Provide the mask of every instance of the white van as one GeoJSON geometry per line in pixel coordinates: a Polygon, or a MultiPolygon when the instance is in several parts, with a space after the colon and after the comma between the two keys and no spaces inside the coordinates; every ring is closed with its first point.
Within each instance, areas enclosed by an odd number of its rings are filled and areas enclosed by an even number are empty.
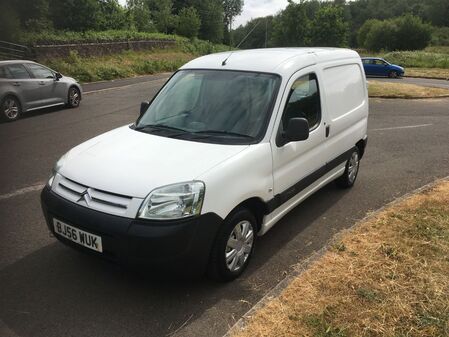
{"type": "Polygon", "coordinates": [[[151,102],[142,103],[141,114],[136,123],[118,128],[94,138],[72,149],[59,160],[41,196],[42,205],[49,229],[61,241],[76,248],[119,262],[198,272],[208,271],[214,277],[224,280],[232,280],[241,274],[249,262],[257,236],[265,233],[288,212],[308,196],[333,180],[343,187],[350,187],[354,184],[367,141],[368,97],[363,67],[359,55],[352,50],[325,48],[286,48],[238,51],[208,55],[189,62],[173,75],[151,102]]]}

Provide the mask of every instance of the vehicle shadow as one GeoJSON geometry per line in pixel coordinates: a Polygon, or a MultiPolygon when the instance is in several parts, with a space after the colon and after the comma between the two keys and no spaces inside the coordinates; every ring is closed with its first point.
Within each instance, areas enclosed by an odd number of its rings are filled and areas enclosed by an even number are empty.
{"type": "MultiPolygon", "coordinates": [[[[292,266],[322,247],[334,234],[336,229],[322,221],[323,213],[347,194],[330,184],[298,206],[263,237],[259,238],[256,253],[248,269],[240,279],[230,283],[217,283],[204,278],[191,281],[150,277],[151,273],[139,274],[125,270],[115,265],[74,251],[56,242],[33,253],[5,268],[0,273],[0,318],[17,336],[61,336],[65,335],[88,336],[163,336],[172,333],[186,322],[192,322],[214,306],[218,306],[219,317],[209,324],[217,325],[214,331],[223,332],[250,307],[248,303],[255,303],[282,278],[292,266]],[[229,306],[221,307],[224,301],[229,306]]],[[[196,335],[213,336],[205,331],[196,335]]]]}

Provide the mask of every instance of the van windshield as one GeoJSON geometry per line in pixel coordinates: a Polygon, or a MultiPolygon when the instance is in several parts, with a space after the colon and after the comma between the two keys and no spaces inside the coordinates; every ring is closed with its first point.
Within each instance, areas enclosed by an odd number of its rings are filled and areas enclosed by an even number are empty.
{"type": "Polygon", "coordinates": [[[272,103],[279,87],[280,79],[279,75],[236,71],[204,70],[182,70],[177,72],[163,88],[143,115],[134,128],[138,130],[164,136],[206,142],[238,144],[250,144],[259,142],[263,136],[271,113],[272,103]]]}

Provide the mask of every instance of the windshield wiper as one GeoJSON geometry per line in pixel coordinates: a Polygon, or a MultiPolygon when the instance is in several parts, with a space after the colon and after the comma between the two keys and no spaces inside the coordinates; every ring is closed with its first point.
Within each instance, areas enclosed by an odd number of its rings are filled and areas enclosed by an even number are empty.
{"type": "Polygon", "coordinates": [[[179,128],[163,124],[146,124],[148,125],[136,126],[133,129],[138,131],[150,128],[165,130],[167,130],[180,131],[184,133],[188,133],[189,131],[179,128]]]}
{"type": "Polygon", "coordinates": [[[247,138],[254,139],[254,137],[244,134],[237,133],[228,131],[212,130],[203,130],[199,131],[193,132],[193,134],[198,134],[217,135],[230,136],[234,137],[247,138]]]}

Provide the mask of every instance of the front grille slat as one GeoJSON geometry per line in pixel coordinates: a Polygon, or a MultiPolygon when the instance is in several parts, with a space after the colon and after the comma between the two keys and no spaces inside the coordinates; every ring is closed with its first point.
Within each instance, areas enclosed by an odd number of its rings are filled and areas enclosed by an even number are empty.
{"type": "MultiPolygon", "coordinates": [[[[60,175],[55,187],[53,187],[54,191],[61,196],[79,205],[112,214],[127,216],[131,206],[133,199],[134,198],[107,192],[83,185],[60,175]]],[[[130,211],[134,211],[134,206],[130,211]]]]}

